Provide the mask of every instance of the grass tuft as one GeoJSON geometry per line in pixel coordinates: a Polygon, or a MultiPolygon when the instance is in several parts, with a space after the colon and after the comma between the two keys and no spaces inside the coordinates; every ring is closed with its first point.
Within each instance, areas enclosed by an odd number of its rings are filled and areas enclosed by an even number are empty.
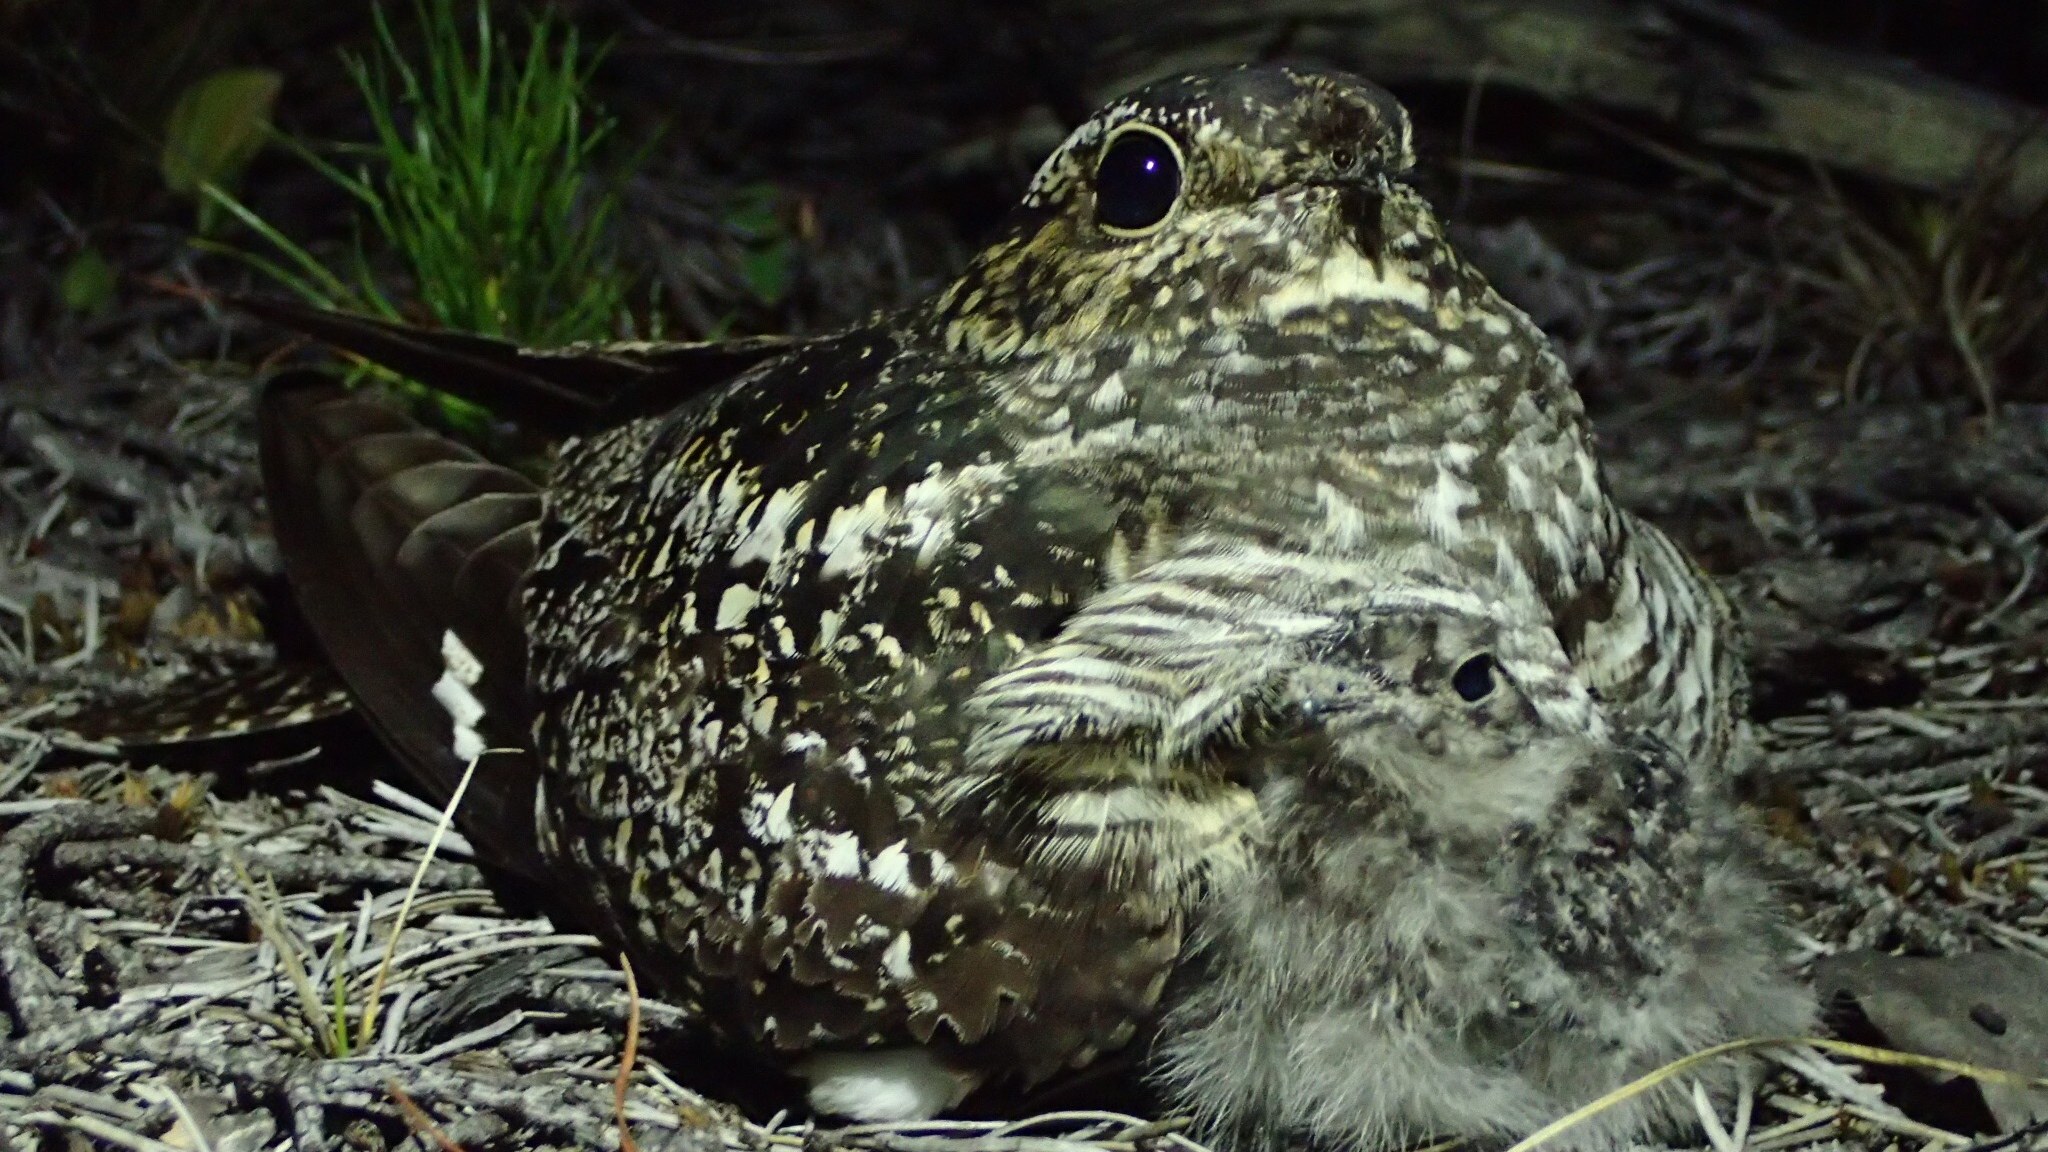
{"type": "MultiPolygon", "coordinates": [[[[343,59],[368,112],[374,139],[328,158],[297,140],[283,143],[349,195],[358,208],[355,239],[340,268],[331,267],[212,182],[203,188],[207,201],[250,229],[274,254],[265,255],[202,240],[201,246],[235,256],[314,305],[418,322],[422,311],[440,326],[544,347],[610,338],[633,330],[628,304],[634,285],[615,243],[618,197],[592,176],[616,123],[587,96],[588,82],[604,50],[586,51],[575,29],[545,8],[530,20],[521,47],[493,23],[488,0],[413,0],[416,53],[409,53],[383,4],[373,4],[374,48],[343,59]],[[374,271],[386,252],[405,268],[419,309],[403,309],[374,271]],[[473,19],[464,19],[457,4],[473,4],[473,19]]],[[[447,422],[474,433],[489,426],[484,410],[406,382],[393,381],[415,400],[428,399],[447,422]]]]}
{"type": "MultiPolygon", "coordinates": [[[[406,264],[423,307],[443,325],[544,346],[611,336],[630,292],[610,241],[618,201],[609,191],[592,190],[588,176],[613,128],[613,120],[592,108],[585,91],[600,53],[583,54],[577,32],[544,8],[530,25],[523,54],[492,24],[488,3],[475,3],[472,33],[465,34],[454,0],[415,0],[423,63],[409,62],[382,5],[373,8],[378,50],[345,61],[370,113],[375,138],[369,163],[350,174],[316,156],[315,164],[356,199],[373,227],[406,264]]],[[[358,247],[357,286],[389,316],[397,312],[372,281],[358,247]]]]}
{"type": "Polygon", "coordinates": [[[1841,394],[1852,401],[1883,393],[1928,398],[1968,395],[1988,417],[2007,399],[2041,401],[2040,374],[2048,368],[2048,297],[2040,269],[2048,265],[2048,204],[2017,217],[2001,209],[2007,174],[1993,167],[1971,188],[1952,196],[1898,193],[1873,208],[1853,203],[1822,176],[1823,200],[1791,213],[1778,230],[1795,298],[1804,298],[1806,320],[1851,350],[1840,380],[1841,394]]]}

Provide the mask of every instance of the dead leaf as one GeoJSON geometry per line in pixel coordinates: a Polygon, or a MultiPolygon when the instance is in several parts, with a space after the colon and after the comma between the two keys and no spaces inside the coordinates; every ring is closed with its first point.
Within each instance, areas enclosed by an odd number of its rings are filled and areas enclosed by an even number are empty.
{"type": "MultiPolygon", "coordinates": [[[[1950,957],[1898,957],[1866,950],[1824,958],[1815,965],[1815,981],[1823,999],[1848,994],[1891,1046],[1903,1051],[1937,1056],[2035,1077],[2048,1075],[2048,959],[2012,950],[1991,950],[1950,957]]],[[[2048,1091],[1986,1081],[1978,1086],[1992,1115],[2005,1133],[2048,1118],[2048,1091]]]]}

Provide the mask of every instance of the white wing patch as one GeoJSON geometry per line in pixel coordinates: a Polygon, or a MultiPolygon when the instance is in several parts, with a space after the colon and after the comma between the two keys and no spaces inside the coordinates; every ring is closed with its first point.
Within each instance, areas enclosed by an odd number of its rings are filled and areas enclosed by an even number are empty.
{"type": "Polygon", "coordinates": [[[432,695],[448,714],[453,724],[452,750],[457,759],[466,762],[483,754],[487,747],[476,726],[487,711],[472,690],[481,681],[483,665],[452,630],[444,630],[441,648],[445,671],[432,687],[432,695]]]}

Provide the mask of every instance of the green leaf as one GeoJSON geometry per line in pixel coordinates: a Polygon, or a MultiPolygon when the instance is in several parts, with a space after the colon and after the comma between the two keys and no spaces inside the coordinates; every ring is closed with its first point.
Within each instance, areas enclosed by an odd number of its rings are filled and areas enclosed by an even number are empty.
{"type": "Polygon", "coordinates": [[[768,243],[751,246],[742,259],[742,270],[752,291],[761,302],[771,306],[780,303],[789,291],[793,271],[792,248],[787,241],[778,239],[768,243]]]}
{"type": "Polygon", "coordinates": [[[750,241],[766,241],[783,235],[783,227],[777,211],[779,192],[772,183],[752,183],[734,190],[733,201],[726,211],[725,222],[728,228],[750,241]]]}
{"type": "Polygon", "coordinates": [[[269,69],[245,68],[218,71],[188,86],[175,101],[166,123],[160,167],[165,183],[172,192],[198,200],[201,232],[208,232],[217,218],[213,202],[201,194],[207,184],[232,189],[252,158],[270,136],[270,117],[281,83],[281,74],[269,69]]]}
{"type": "Polygon", "coordinates": [[[777,209],[780,192],[772,184],[758,183],[739,188],[734,202],[725,215],[725,224],[745,242],[742,271],[752,292],[761,302],[772,306],[783,300],[791,286],[794,250],[777,209]]]}
{"type": "Polygon", "coordinates": [[[60,298],[65,307],[80,314],[97,315],[107,311],[113,305],[117,281],[115,270],[95,248],[88,246],[75,255],[67,264],[61,276],[58,287],[60,298]]]}

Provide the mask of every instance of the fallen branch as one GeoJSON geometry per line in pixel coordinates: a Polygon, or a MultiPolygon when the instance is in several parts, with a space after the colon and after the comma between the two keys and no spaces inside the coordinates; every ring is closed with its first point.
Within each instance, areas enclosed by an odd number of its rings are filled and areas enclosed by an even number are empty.
{"type": "Polygon", "coordinates": [[[1792,35],[1760,17],[1708,0],[1625,3],[1620,0],[1378,0],[1071,0],[1062,15],[1100,30],[1095,99],[1148,79],[1232,61],[1278,56],[1326,60],[1388,83],[1438,82],[1518,89],[1558,100],[1655,117],[1709,144],[1778,153],[1920,189],[1959,190],[2009,151],[2008,206],[2020,210],[2048,199],[2048,138],[2040,134],[2042,112],[1893,60],[1827,49],[1792,35]]]}

